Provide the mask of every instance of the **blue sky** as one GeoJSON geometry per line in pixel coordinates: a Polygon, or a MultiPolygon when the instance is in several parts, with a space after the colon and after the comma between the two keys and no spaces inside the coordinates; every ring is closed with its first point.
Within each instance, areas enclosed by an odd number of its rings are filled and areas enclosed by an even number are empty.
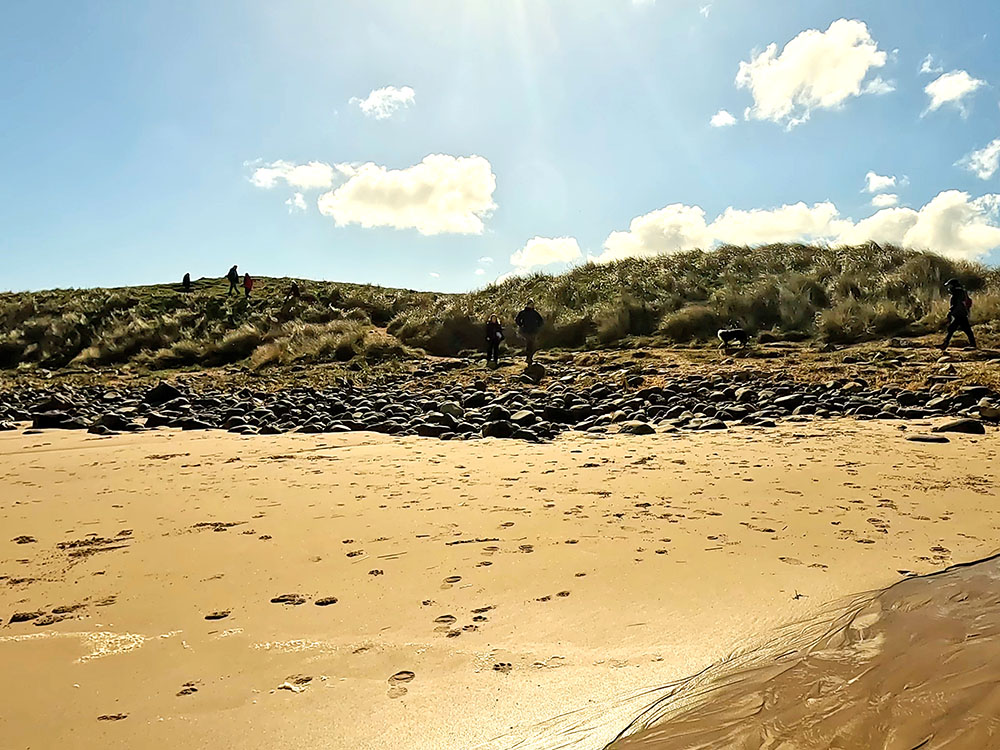
{"type": "Polygon", "coordinates": [[[705,0],[378,0],[338,2],[40,2],[6,4],[0,32],[0,259],[0,289],[150,283],[224,273],[234,263],[256,275],[288,275],[451,291],[470,289],[511,271],[560,270],[581,260],[667,252],[725,241],[888,239],[997,263],[1000,126],[1000,3],[915,0],[860,2],[705,0]],[[709,122],[721,109],[733,115],[733,124],[717,128],[709,122]]]}

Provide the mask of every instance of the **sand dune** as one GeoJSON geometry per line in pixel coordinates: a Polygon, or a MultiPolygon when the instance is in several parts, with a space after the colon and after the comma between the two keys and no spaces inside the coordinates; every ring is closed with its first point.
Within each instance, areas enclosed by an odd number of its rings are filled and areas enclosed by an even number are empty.
{"type": "Polygon", "coordinates": [[[600,748],[666,693],[662,688],[736,656],[757,654],[788,622],[819,622],[841,598],[993,553],[1000,521],[995,501],[997,436],[956,436],[947,444],[909,443],[897,424],[840,420],[713,433],[601,437],[572,433],[543,446],[490,440],[459,443],[364,434],[257,437],[168,431],[102,438],[76,434],[0,434],[0,615],[0,655],[6,675],[0,687],[0,734],[11,747],[198,747],[218,742],[239,749],[293,744],[321,748],[600,748]]]}

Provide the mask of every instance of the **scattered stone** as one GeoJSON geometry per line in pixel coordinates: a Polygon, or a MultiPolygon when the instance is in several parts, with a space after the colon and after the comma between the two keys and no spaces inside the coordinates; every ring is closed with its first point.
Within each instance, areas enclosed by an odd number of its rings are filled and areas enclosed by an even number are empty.
{"type": "Polygon", "coordinates": [[[914,434],[906,436],[906,440],[914,442],[933,443],[946,443],[950,442],[949,438],[942,435],[922,434],[914,434]]]}
{"type": "Polygon", "coordinates": [[[950,421],[946,423],[934,427],[933,431],[938,433],[943,432],[951,432],[969,434],[985,434],[986,431],[984,426],[980,421],[969,418],[963,418],[950,421]]]}
{"type": "Polygon", "coordinates": [[[641,435],[647,435],[656,433],[655,427],[646,422],[635,420],[631,420],[620,423],[619,432],[624,434],[641,435]]]}

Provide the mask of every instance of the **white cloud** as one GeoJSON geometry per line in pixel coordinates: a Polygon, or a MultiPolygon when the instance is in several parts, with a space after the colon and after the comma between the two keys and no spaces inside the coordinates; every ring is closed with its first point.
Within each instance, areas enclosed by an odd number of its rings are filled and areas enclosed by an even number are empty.
{"type": "Polygon", "coordinates": [[[611,233],[605,241],[603,254],[594,259],[600,261],[610,261],[628,257],[639,257],[678,252],[695,248],[711,246],[713,239],[707,230],[704,210],[697,206],[689,206],[682,204],[672,204],[631,220],[628,231],[616,231],[611,233]]]}
{"type": "Polygon", "coordinates": [[[364,100],[353,96],[348,102],[358,106],[365,115],[380,120],[390,118],[399,110],[415,103],[415,90],[408,86],[399,88],[392,86],[387,86],[371,91],[364,100]]]}
{"type": "Polygon", "coordinates": [[[871,206],[879,208],[886,208],[896,206],[898,202],[898,195],[891,193],[882,193],[874,196],[871,200],[871,206]]]}
{"type": "Polygon", "coordinates": [[[703,17],[708,18],[710,14],[712,6],[710,2],[709,4],[700,7],[699,12],[703,17]]]}
{"type": "Polygon", "coordinates": [[[870,241],[874,241],[883,244],[902,244],[907,232],[911,229],[916,222],[918,212],[909,208],[887,208],[877,212],[871,216],[858,222],[841,233],[837,240],[844,244],[859,244],[870,241]]]}
{"type": "Polygon", "coordinates": [[[654,5],[656,0],[632,0],[632,4],[635,6],[639,6],[641,7],[654,5]]]}
{"type": "Polygon", "coordinates": [[[861,87],[870,69],[884,67],[887,57],[872,38],[865,23],[857,20],[841,19],[833,22],[825,32],[814,29],[805,30],[788,42],[779,54],[776,43],[772,43],[748,62],[741,62],[736,79],[737,87],[750,89],[755,104],[747,110],[746,116],[785,124],[789,129],[807,120],[813,109],[837,109],[848,99],[867,93],[882,93],[888,84],[882,82],[872,91],[861,87]]]}
{"type": "Polygon", "coordinates": [[[432,278],[436,279],[440,278],[440,274],[436,272],[429,272],[429,276],[432,278]]]}
{"type": "Polygon", "coordinates": [[[921,64],[919,71],[922,74],[939,74],[943,72],[944,68],[934,64],[934,60],[932,55],[928,54],[924,59],[921,64]]]}
{"type": "Polygon", "coordinates": [[[474,271],[475,275],[480,276],[485,275],[486,271],[482,268],[478,268],[474,271]]]}
{"type": "Polygon", "coordinates": [[[332,217],[338,226],[355,223],[367,228],[381,226],[415,229],[426,236],[446,233],[465,234],[481,234],[484,229],[484,220],[497,207],[492,198],[497,182],[489,161],[479,156],[459,157],[432,153],[418,164],[404,169],[391,169],[371,163],[344,169],[349,178],[337,188],[320,196],[317,204],[321,213],[332,217]]]}
{"type": "Polygon", "coordinates": [[[304,190],[326,188],[333,184],[337,169],[326,163],[314,161],[299,165],[285,161],[279,160],[255,169],[250,179],[255,186],[268,189],[273,187],[280,181],[284,181],[290,186],[304,190]]]}
{"type": "Polygon", "coordinates": [[[755,245],[777,242],[818,241],[837,233],[843,225],[843,220],[839,220],[836,206],[828,201],[809,206],[802,202],[773,209],[738,210],[731,207],[726,209],[708,228],[714,240],[724,243],[743,245],[755,245]]]}
{"type": "Polygon", "coordinates": [[[289,206],[289,214],[298,211],[305,212],[307,209],[307,205],[305,201],[303,193],[299,192],[295,192],[292,197],[285,201],[285,205],[289,206]]]}
{"type": "Polygon", "coordinates": [[[866,84],[862,91],[863,94],[883,95],[894,92],[896,90],[894,81],[884,81],[881,77],[877,76],[866,84]]]}
{"type": "Polygon", "coordinates": [[[884,176],[880,175],[870,170],[866,175],[866,189],[868,193],[880,192],[897,185],[897,180],[895,176],[884,176]]]}
{"type": "Polygon", "coordinates": [[[925,113],[935,111],[945,104],[953,104],[964,116],[968,113],[965,107],[965,99],[980,88],[986,85],[985,81],[974,78],[962,69],[943,74],[929,84],[924,89],[930,100],[925,113]]]}
{"type": "Polygon", "coordinates": [[[1000,138],[992,141],[982,149],[972,152],[959,161],[958,165],[964,167],[975,174],[981,179],[986,180],[992,177],[1000,167],[1000,138]]]}
{"type": "Polygon", "coordinates": [[[720,109],[716,114],[711,117],[710,124],[713,127],[725,127],[734,125],[736,122],[736,118],[730,113],[724,109],[720,109]]]}
{"type": "Polygon", "coordinates": [[[478,259],[478,263],[486,265],[491,264],[495,261],[491,256],[484,256],[478,259]]]}
{"type": "Polygon", "coordinates": [[[536,236],[528,241],[523,248],[519,249],[510,256],[510,263],[521,270],[558,263],[567,263],[580,259],[582,255],[580,248],[576,239],[571,237],[545,238],[536,236]]]}
{"type": "Polygon", "coordinates": [[[612,232],[605,241],[604,252],[591,260],[605,262],[631,257],[672,253],[699,248],[707,250],[720,243],[755,245],[777,242],[809,241],[842,244],[859,244],[871,240],[933,251],[954,258],[975,259],[1000,246],[1000,195],[989,194],[973,200],[964,192],[951,190],[941,192],[919,210],[897,207],[885,208],[858,222],[842,218],[832,202],[785,205],[775,209],[740,210],[729,207],[711,223],[706,223],[704,210],[699,207],[675,204],[632,219],[628,231],[612,232]]]}

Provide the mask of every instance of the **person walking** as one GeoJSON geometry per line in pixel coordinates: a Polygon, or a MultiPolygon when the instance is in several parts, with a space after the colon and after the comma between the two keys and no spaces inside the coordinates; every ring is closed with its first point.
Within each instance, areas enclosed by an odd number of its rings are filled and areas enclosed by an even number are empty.
{"type": "Polygon", "coordinates": [[[519,329],[521,337],[525,340],[526,350],[526,361],[528,365],[532,365],[536,346],[537,336],[544,323],[542,316],[535,310],[534,301],[529,299],[524,308],[515,318],[515,322],[519,329]]]}
{"type": "Polygon", "coordinates": [[[185,273],[182,280],[182,289],[185,293],[189,293],[191,290],[191,278],[190,273],[185,273]]]}
{"type": "Polygon", "coordinates": [[[254,280],[249,273],[245,273],[243,280],[243,286],[245,294],[245,298],[248,299],[249,298],[254,285],[254,280]]]}
{"type": "Polygon", "coordinates": [[[486,328],[487,364],[493,363],[495,365],[499,365],[500,348],[500,344],[504,338],[503,329],[499,319],[495,313],[489,316],[486,328]]]}
{"type": "Polygon", "coordinates": [[[235,292],[238,294],[239,278],[238,268],[235,264],[229,271],[226,277],[230,283],[230,287],[227,296],[235,292]]]}
{"type": "Polygon", "coordinates": [[[948,317],[948,326],[946,336],[941,346],[941,350],[946,350],[955,332],[961,329],[966,335],[972,348],[977,348],[976,342],[970,320],[970,313],[972,305],[972,301],[960,281],[956,279],[951,279],[946,284],[951,296],[948,317]]]}

